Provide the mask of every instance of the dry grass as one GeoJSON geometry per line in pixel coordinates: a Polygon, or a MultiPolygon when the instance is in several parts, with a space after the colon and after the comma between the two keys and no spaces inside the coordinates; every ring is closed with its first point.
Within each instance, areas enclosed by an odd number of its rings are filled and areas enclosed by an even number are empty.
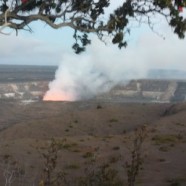
{"type": "MultiPolygon", "coordinates": [[[[186,131],[186,116],[186,105],[174,105],[174,113],[172,110],[166,115],[162,116],[165,110],[169,110],[170,104],[147,104],[113,103],[79,102],[70,103],[64,102],[52,103],[39,103],[23,106],[12,103],[6,103],[6,113],[3,109],[4,105],[0,105],[2,112],[0,119],[2,126],[8,127],[0,132],[0,168],[4,163],[6,158],[12,157],[23,167],[30,180],[31,183],[40,178],[43,165],[43,162],[37,148],[43,147],[44,151],[52,137],[64,142],[58,156],[57,170],[64,170],[68,177],[76,177],[84,175],[84,171],[87,166],[87,161],[96,160],[96,167],[99,167],[105,163],[109,163],[112,169],[116,170],[118,175],[123,181],[123,183],[127,183],[127,172],[124,168],[125,162],[130,160],[132,143],[134,136],[135,129],[145,124],[149,132],[147,138],[144,143],[143,155],[145,156],[143,167],[137,179],[138,186],[160,186],[174,184],[166,181],[173,178],[177,178],[181,175],[185,174],[186,170],[185,163],[186,165],[186,145],[185,141],[186,131]]],[[[2,174],[0,176],[0,183],[4,183],[4,178],[2,174]]]]}

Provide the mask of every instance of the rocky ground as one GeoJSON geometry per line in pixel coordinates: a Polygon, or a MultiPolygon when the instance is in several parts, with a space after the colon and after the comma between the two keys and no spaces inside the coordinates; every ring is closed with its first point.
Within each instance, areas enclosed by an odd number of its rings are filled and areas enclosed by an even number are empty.
{"type": "Polygon", "coordinates": [[[1,65],[0,72],[0,186],[44,186],[42,181],[46,181],[46,174],[50,173],[51,180],[56,182],[51,186],[125,186],[130,185],[129,180],[133,180],[135,186],[186,186],[186,180],[186,103],[175,103],[185,101],[186,89],[186,82],[182,80],[184,73],[177,77],[176,80],[171,80],[165,76],[159,76],[159,71],[155,73],[158,77],[153,76],[149,79],[145,80],[133,80],[126,86],[116,86],[107,94],[97,96],[95,100],[74,102],[42,102],[42,97],[48,88],[48,82],[54,79],[56,67],[20,66],[13,66],[1,65]],[[134,173],[139,167],[139,175],[134,173]],[[58,185],[56,181],[60,181],[58,185]],[[90,184],[91,181],[95,183],[90,184]]]}
{"type": "MultiPolygon", "coordinates": [[[[136,178],[135,185],[144,186],[186,186],[186,103],[180,103],[175,104],[167,103],[160,104],[150,103],[124,103],[104,102],[100,101],[64,102],[37,102],[29,104],[24,104],[20,102],[4,101],[0,102],[0,167],[0,185],[6,185],[6,180],[12,181],[12,185],[16,186],[21,185],[27,186],[32,185],[38,185],[38,182],[44,179],[45,173],[43,170],[46,160],[45,156],[50,148],[51,140],[53,138],[60,148],[56,159],[57,165],[51,176],[54,178],[60,171],[67,181],[66,185],[70,185],[75,186],[80,176],[93,177],[99,169],[98,167],[106,164],[111,169],[117,171],[117,180],[121,179],[123,185],[127,185],[127,174],[126,161],[130,166],[132,158],[131,152],[134,150],[134,141],[139,134],[136,130],[143,126],[141,135],[147,134],[139,150],[140,154],[143,159],[139,174],[136,178]],[[9,179],[12,173],[13,179],[9,179]]],[[[61,181],[61,186],[66,184],[61,181]]]]}

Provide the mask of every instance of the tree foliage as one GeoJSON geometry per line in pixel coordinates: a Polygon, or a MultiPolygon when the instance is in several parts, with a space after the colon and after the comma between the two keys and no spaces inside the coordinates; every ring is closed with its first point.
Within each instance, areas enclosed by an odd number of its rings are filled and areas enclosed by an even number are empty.
{"type": "Polygon", "coordinates": [[[174,32],[178,35],[179,38],[184,38],[186,27],[186,20],[180,12],[186,5],[186,0],[125,0],[114,10],[107,15],[105,15],[105,11],[110,8],[110,0],[0,0],[0,32],[3,33],[2,30],[5,27],[9,27],[16,30],[16,32],[22,29],[32,31],[29,25],[31,22],[40,20],[55,29],[66,27],[71,27],[74,31],[75,44],[72,46],[76,53],[84,52],[85,46],[91,42],[88,36],[91,33],[95,33],[101,41],[105,35],[111,36],[113,44],[117,44],[120,48],[127,45],[126,34],[130,33],[132,21],[140,24],[145,23],[153,30],[153,25],[154,17],[159,15],[167,21],[168,25],[172,27],[174,32]]]}

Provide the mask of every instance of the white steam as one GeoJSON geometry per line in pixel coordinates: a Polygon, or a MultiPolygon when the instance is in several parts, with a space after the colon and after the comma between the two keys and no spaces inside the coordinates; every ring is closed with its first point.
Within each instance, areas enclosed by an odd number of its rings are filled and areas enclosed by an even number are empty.
{"type": "Polygon", "coordinates": [[[62,61],[55,75],[55,80],[49,84],[49,91],[45,94],[44,100],[76,100],[87,99],[99,94],[104,93],[117,84],[125,83],[131,79],[135,79],[144,77],[146,71],[142,63],[139,69],[138,60],[136,59],[134,53],[129,51],[125,52],[125,48],[122,52],[114,47],[109,47],[105,46],[102,42],[96,40],[88,47],[86,52],[80,55],[72,54],[64,54],[62,61]]]}
{"type": "Polygon", "coordinates": [[[55,80],[49,84],[49,89],[44,98],[46,100],[76,100],[87,99],[99,94],[107,91],[117,84],[123,84],[132,79],[138,79],[147,77],[148,69],[168,69],[186,70],[186,40],[180,40],[171,32],[167,32],[166,41],[151,32],[144,32],[138,39],[136,42],[130,41],[129,46],[125,49],[120,50],[115,46],[105,46],[101,41],[94,39],[92,43],[83,54],[79,55],[74,54],[73,51],[69,54],[64,54],[60,65],[55,75],[55,80]]]}

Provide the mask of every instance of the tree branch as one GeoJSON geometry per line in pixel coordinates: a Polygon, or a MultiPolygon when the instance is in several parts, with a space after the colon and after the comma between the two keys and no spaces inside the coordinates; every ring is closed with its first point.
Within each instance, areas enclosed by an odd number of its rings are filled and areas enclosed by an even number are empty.
{"type": "Polygon", "coordinates": [[[5,12],[5,17],[4,15],[5,19],[4,17],[5,21],[5,23],[1,26],[0,31],[0,33],[6,35],[10,35],[10,33],[6,33],[2,32],[3,29],[7,27],[10,27],[11,23],[8,23],[7,18],[8,14],[10,11],[8,8],[5,12]]]}

